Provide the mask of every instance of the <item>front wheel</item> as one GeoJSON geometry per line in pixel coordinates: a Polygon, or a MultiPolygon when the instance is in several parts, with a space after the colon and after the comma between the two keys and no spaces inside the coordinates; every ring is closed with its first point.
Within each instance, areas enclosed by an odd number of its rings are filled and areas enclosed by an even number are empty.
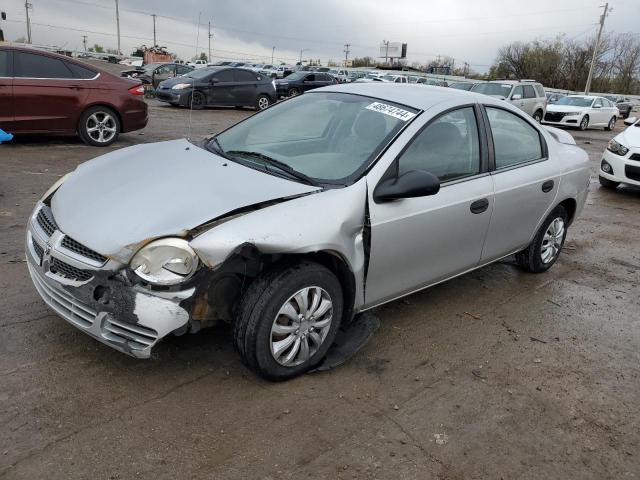
{"type": "Polygon", "coordinates": [[[196,91],[188,98],[187,108],[202,109],[206,104],[206,97],[202,92],[196,91]]]}
{"type": "Polygon", "coordinates": [[[564,207],[558,205],[549,215],[544,221],[530,245],[524,250],[516,254],[516,261],[522,268],[533,273],[540,273],[546,271],[554,264],[558,257],[563,246],[566,237],[568,221],[568,214],[564,207]]]}
{"type": "Polygon", "coordinates": [[[605,178],[601,176],[599,176],[599,182],[602,187],[610,189],[615,189],[619,186],[620,182],[613,181],[605,178]]]}
{"type": "Polygon", "coordinates": [[[260,111],[265,109],[269,107],[271,103],[271,102],[270,98],[266,95],[261,95],[257,97],[256,106],[256,110],[260,111]]]}
{"type": "Polygon", "coordinates": [[[78,127],[78,132],[82,140],[88,145],[104,147],[110,145],[116,141],[119,135],[121,129],[120,122],[114,111],[109,108],[101,106],[96,106],[88,109],[81,115],[78,127]]]}
{"type": "Polygon", "coordinates": [[[582,131],[586,130],[588,128],[589,124],[589,119],[588,115],[585,115],[581,121],[579,126],[582,131]]]}
{"type": "Polygon", "coordinates": [[[614,129],[616,122],[616,118],[615,116],[611,118],[608,124],[605,128],[606,131],[610,131],[614,129]]]}
{"type": "Polygon", "coordinates": [[[325,267],[313,262],[302,262],[294,265],[281,267],[260,276],[251,284],[241,298],[233,330],[235,346],[245,364],[255,373],[269,380],[286,380],[308,371],[320,362],[333,342],[340,323],[343,310],[343,298],[341,286],[335,275],[325,267]]]}
{"type": "Polygon", "coordinates": [[[541,123],[542,119],[543,116],[542,111],[538,110],[534,113],[533,118],[537,123],[541,123]]]}

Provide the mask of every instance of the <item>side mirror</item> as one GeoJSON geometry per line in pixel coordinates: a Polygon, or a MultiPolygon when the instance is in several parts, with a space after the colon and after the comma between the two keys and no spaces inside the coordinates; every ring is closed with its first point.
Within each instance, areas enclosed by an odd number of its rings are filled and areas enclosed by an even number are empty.
{"type": "Polygon", "coordinates": [[[209,84],[214,84],[218,82],[218,79],[216,78],[210,78],[209,80],[209,84]]]}
{"type": "Polygon", "coordinates": [[[600,105],[595,105],[591,108],[598,109],[602,108],[602,106],[600,105]]]}
{"type": "Polygon", "coordinates": [[[636,123],[638,119],[635,117],[628,117],[628,118],[624,120],[624,124],[628,126],[630,126],[636,123]]]}
{"type": "Polygon", "coordinates": [[[513,100],[518,100],[522,99],[522,95],[520,94],[515,94],[510,98],[513,100]]]}
{"type": "Polygon", "coordinates": [[[406,198],[413,198],[433,195],[437,194],[440,188],[440,180],[434,175],[422,170],[413,170],[407,172],[396,178],[389,178],[380,182],[376,187],[373,194],[374,202],[381,203],[406,198]]]}

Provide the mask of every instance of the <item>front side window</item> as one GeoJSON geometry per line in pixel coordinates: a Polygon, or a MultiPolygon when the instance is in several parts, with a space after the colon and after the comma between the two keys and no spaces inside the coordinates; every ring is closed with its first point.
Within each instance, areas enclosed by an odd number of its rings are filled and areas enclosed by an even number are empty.
{"type": "Polygon", "coordinates": [[[524,98],[523,87],[521,86],[516,86],[513,91],[512,98],[516,96],[517,95],[519,95],[519,98],[524,98]]]}
{"type": "Polygon", "coordinates": [[[398,171],[400,175],[413,170],[424,170],[437,176],[443,182],[478,174],[480,170],[480,152],[478,131],[474,108],[466,107],[445,114],[439,117],[417,135],[399,159],[398,171]]]}
{"type": "Polygon", "coordinates": [[[53,79],[72,79],[74,75],[62,60],[43,55],[21,52],[15,52],[14,59],[15,73],[14,77],[53,79]]]}
{"type": "MultiPolygon", "coordinates": [[[[240,163],[263,163],[268,161],[260,156],[275,160],[321,183],[350,184],[375,159],[377,155],[418,112],[414,109],[389,102],[358,95],[330,92],[311,92],[275,105],[232,127],[208,142],[208,150],[224,154],[240,163]]],[[[266,167],[277,172],[276,166],[266,167]]]]}
{"type": "Polygon", "coordinates": [[[169,74],[173,73],[174,66],[172,65],[164,65],[156,69],[154,73],[157,75],[169,74]]]}
{"type": "Polygon", "coordinates": [[[499,169],[513,166],[542,158],[542,147],[539,132],[530,124],[519,116],[505,110],[488,107],[486,109],[491,129],[493,139],[495,156],[495,168],[499,169]]]}
{"type": "Polygon", "coordinates": [[[598,98],[598,100],[597,98],[594,104],[594,107],[603,107],[603,104],[602,99],[598,98]]]}
{"type": "Polygon", "coordinates": [[[233,82],[234,80],[234,74],[232,70],[225,70],[217,72],[213,75],[213,79],[218,82],[233,82]]]}

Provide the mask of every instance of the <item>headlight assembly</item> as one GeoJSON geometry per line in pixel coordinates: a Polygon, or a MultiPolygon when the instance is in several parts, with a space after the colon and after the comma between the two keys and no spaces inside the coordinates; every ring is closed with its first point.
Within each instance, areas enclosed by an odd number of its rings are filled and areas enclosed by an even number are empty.
{"type": "Polygon", "coordinates": [[[583,112],[567,112],[563,115],[566,116],[576,116],[581,114],[583,112]]]}
{"type": "Polygon", "coordinates": [[[613,139],[611,140],[610,140],[607,146],[607,150],[608,150],[618,155],[623,156],[627,154],[629,150],[628,148],[613,139]]]}
{"type": "Polygon", "coordinates": [[[174,85],[170,88],[172,89],[179,90],[188,88],[192,87],[192,84],[190,83],[180,83],[175,85],[174,85]]]}
{"type": "Polygon", "coordinates": [[[197,269],[199,262],[197,256],[186,240],[178,238],[164,238],[150,243],[136,253],[130,263],[132,270],[142,279],[151,284],[167,286],[182,283],[191,277],[197,269]]]}

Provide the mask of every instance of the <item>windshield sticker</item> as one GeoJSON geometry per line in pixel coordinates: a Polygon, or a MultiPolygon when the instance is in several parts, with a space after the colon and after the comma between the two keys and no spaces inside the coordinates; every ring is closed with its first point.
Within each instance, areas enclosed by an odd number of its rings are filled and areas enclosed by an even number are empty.
{"type": "Polygon", "coordinates": [[[378,102],[373,102],[365,108],[371,110],[388,115],[406,122],[416,116],[416,114],[406,110],[390,105],[378,102]]]}

